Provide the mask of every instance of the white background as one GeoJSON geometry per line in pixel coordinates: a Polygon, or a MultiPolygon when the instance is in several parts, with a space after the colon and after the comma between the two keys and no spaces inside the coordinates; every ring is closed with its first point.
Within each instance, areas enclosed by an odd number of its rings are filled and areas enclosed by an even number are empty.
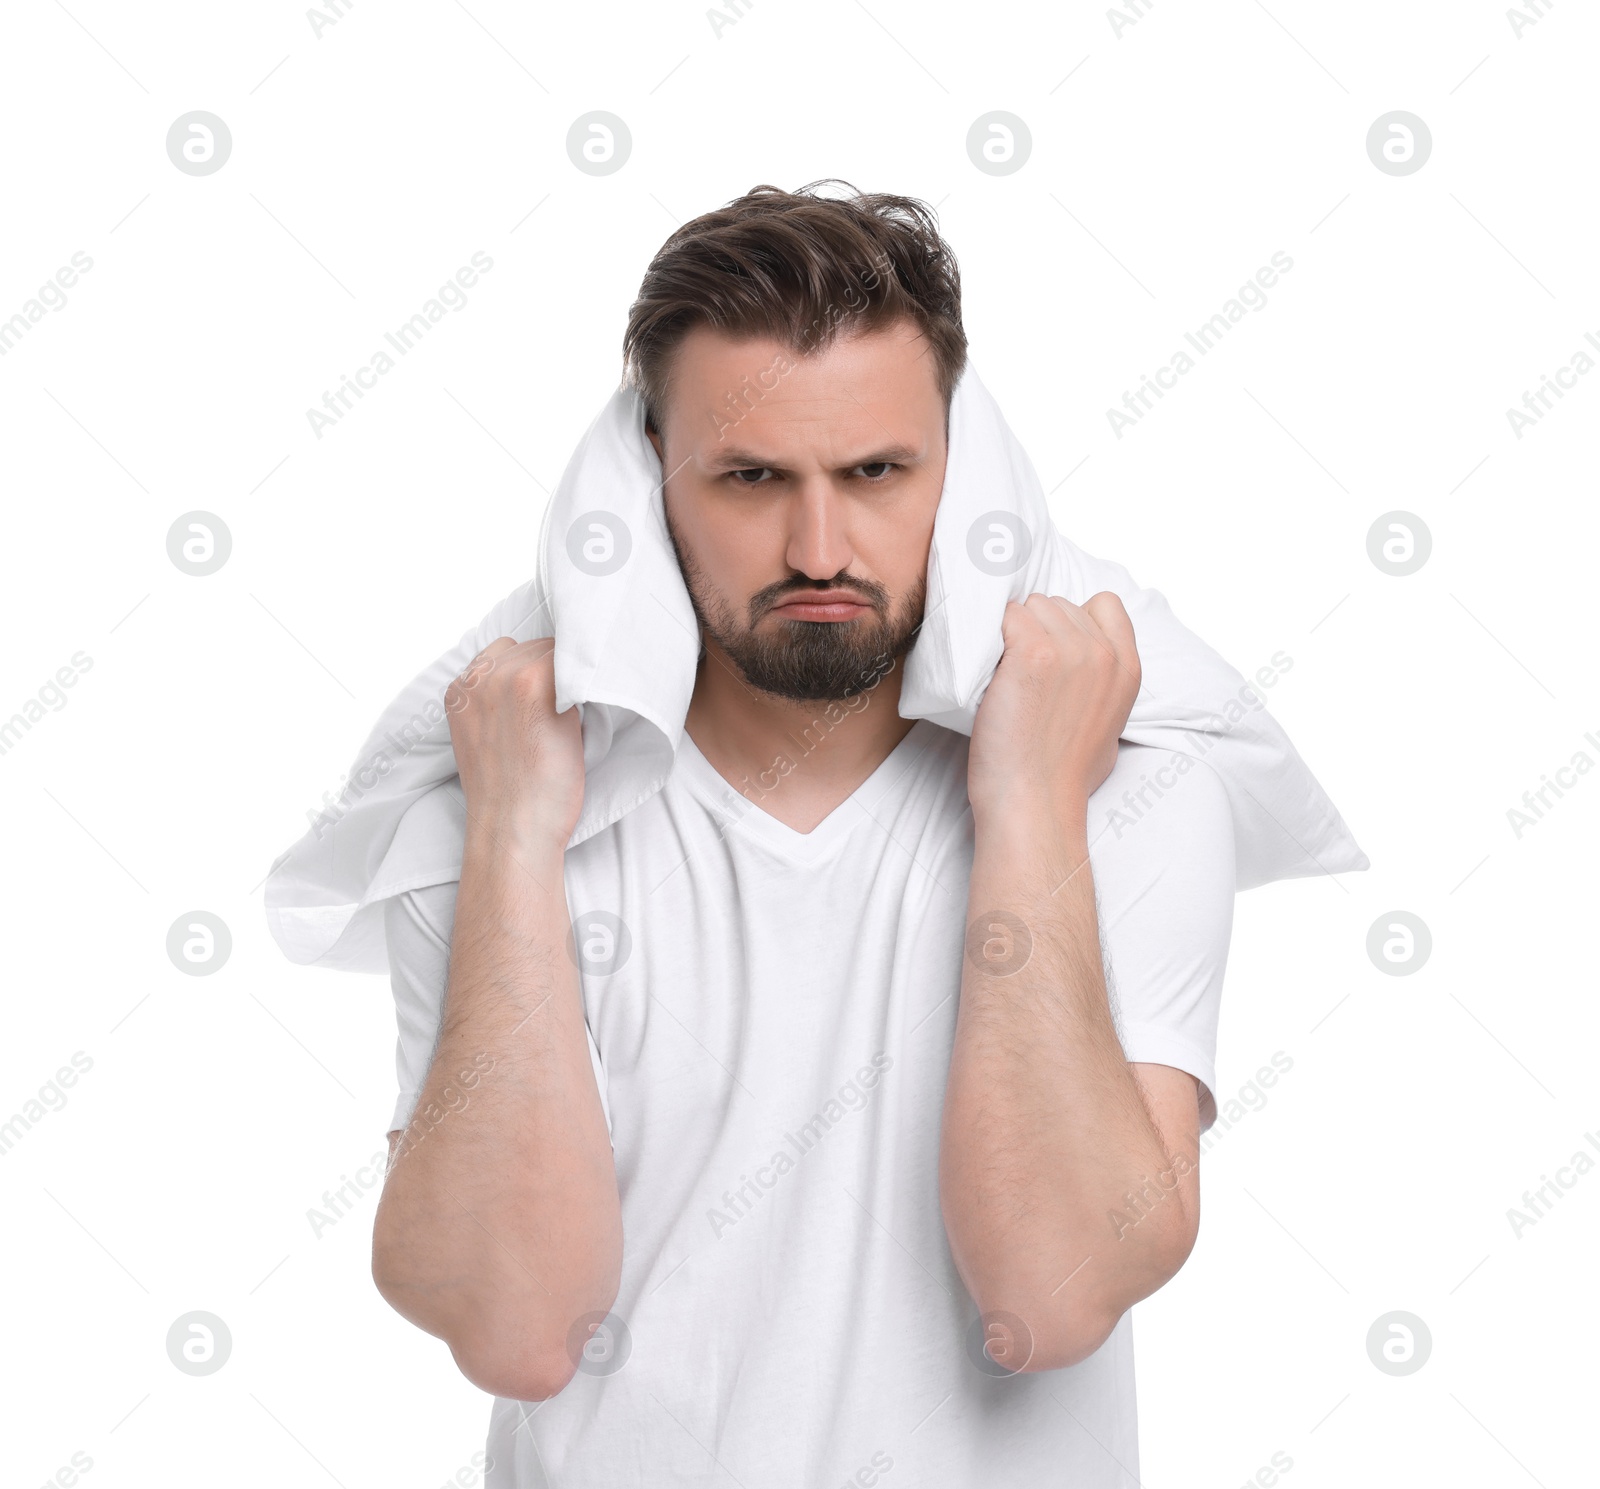
{"type": "Polygon", "coordinates": [[[4,1482],[34,1487],[83,1451],[90,1485],[442,1485],[482,1447],[490,1401],[459,1377],[445,1347],[387,1309],[367,1272],[374,1196],[318,1238],[305,1213],[380,1148],[394,1096],[392,1010],[385,980],[293,967],[266,934],[259,886],[401,685],[531,573],[540,515],[570,450],[617,382],[624,315],[649,257],[673,226],[764,181],[791,188],[825,175],[934,202],[961,263],[973,359],[1037,464],[1059,523],[1087,551],[1120,561],[1247,675],[1282,649],[1294,660],[1268,700],[1373,861],[1369,873],[1253,889],[1239,898],[1218,1060],[1224,1100],[1281,1050],[1294,1067],[1204,1158],[1201,1240],[1180,1276],[1135,1313],[1145,1486],[1238,1486],[1284,1452],[1290,1486],[1592,1484],[1598,1170],[1518,1237],[1505,1212],[1598,1134],[1592,844],[1600,773],[1588,774],[1519,839],[1505,814],[1580,750],[1600,762],[1592,571],[1600,375],[1586,377],[1519,440],[1505,412],[1598,334],[1593,10],[1562,2],[1518,33],[1501,4],[1157,4],[1119,32],[1102,8],[1021,3],[940,12],[912,0],[760,0],[718,36],[699,3],[548,7],[362,0],[319,34],[298,6],[19,0],[4,9],[2,321],[81,250],[94,267],[0,359],[0,478],[6,494],[0,719],[83,650],[94,665],[0,761],[11,1036],[0,1042],[0,1122],[81,1050],[94,1067],[4,1153],[4,1482]],[[305,414],[480,249],[494,260],[468,301],[320,440],[305,414]],[[1105,414],[1280,249],[1295,265],[1227,340],[1120,439],[1105,414]],[[185,977],[165,954],[168,926],[198,908],[228,923],[233,954],[213,977],[185,977]],[[224,1318],[234,1345],[224,1369],[196,1379],[168,1363],[166,1329],[197,1308],[224,1318]],[[219,573],[195,579],[167,559],[167,528],[195,508],[222,516],[235,546],[219,573]],[[571,121],[598,108],[626,119],[634,149],[614,175],[580,174],[564,148],[571,121]],[[1386,977],[1365,954],[1368,926],[1398,908],[1428,923],[1433,955],[1413,976],[1386,977]],[[197,108],[227,121],[233,154],[215,175],[184,175],[166,157],[168,126],[197,108]],[[1366,155],[1368,125],[1399,108],[1428,122],[1433,154],[1415,175],[1386,175],[1366,155]],[[1398,579],[1368,560],[1368,527],[1395,508],[1418,514],[1434,537],[1428,564],[1398,579]],[[1433,1351],[1421,1371],[1394,1378],[1367,1359],[1367,1329],[1392,1309],[1425,1319],[1433,1351]],[[991,109],[1022,117],[1033,138],[1023,169],[992,177],[967,157],[967,128],[991,109]]]}

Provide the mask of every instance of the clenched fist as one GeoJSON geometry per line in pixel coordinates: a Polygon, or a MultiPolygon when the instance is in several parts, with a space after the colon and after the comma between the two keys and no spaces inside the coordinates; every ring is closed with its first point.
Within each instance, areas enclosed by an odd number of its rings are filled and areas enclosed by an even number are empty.
{"type": "Polygon", "coordinates": [[[450,733],[469,816],[468,831],[487,830],[498,840],[534,843],[552,839],[564,850],[581,812],[585,784],[581,728],[576,704],[560,714],[555,710],[554,638],[536,638],[522,643],[505,636],[490,643],[446,690],[444,701],[450,720],[450,733]]]}
{"type": "Polygon", "coordinates": [[[1090,794],[1102,783],[1116,761],[1117,743],[1140,687],[1140,666],[1131,622],[1117,594],[1102,590],[1080,607],[1062,597],[1033,593],[1022,603],[1008,602],[1002,620],[1004,652],[977,711],[969,749],[968,792],[976,823],[1009,811],[1066,810],[1081,814],[1090,794]]]}

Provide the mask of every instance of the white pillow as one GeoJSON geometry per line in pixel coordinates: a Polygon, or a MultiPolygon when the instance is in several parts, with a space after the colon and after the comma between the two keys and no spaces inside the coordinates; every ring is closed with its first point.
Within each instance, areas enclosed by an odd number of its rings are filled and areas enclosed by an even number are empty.
{"type": "MultiPolygon", "coordinates": [[[[290,961],[356,971],[388,971],[381,902],[405,890],[459,879],[465,818],[443,699],[446,688],[493,639],[555,636],[556,707],[580,706],[586,767],[585,802],[569,847],[597,832],[659,790],[670,772],[693,687],[699,644],[697,623],[664,525],[660,463],[644,432],[642,400],[632,389],[619,389],[585,433],[544,516],[536,576],[506,597],[401,691],[382,713],[350,771],[343,797],[274,862],[264,890],[269,928],[290,961]]],[[[1133,622],[1143,682],[1122,737],[1203,762],[1223,780],[1234,816],[1238,889],[1290,877],[1364,869],[1369,863],[1325,793],[1246,679],[1178,621],[1159,592],[1137,586],[1124,568],[1078,549],[1053,524],[1036,471],[969,361],[952,398],[947,469],[930,552],[926,620],[906,659],[899,713],[967,733],[1002,650],[1001,619],[1006,602],[1042,591],[1081,603],[1101,589],[1118,593],[1133,622]]]]}

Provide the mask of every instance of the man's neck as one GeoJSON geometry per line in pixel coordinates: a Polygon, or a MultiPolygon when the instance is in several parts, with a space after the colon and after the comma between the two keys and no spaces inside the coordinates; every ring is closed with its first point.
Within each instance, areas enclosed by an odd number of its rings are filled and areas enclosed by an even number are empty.
{"type": "Polygon", "coordinates": [[[685,720],[689,738],[725,780],[770,815],[799,833],[808,833],[835,810],[877,769],[915,724],[898,713],[902,676],[900,661],[874,683],[841,700],[794,701],[754,691],[719,647],[708,639],[685,720]]]}

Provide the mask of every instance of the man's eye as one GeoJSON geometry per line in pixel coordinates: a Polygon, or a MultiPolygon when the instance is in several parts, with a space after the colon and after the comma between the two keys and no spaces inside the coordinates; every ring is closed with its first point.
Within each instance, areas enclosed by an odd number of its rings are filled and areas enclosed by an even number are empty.
{"type": "Polygon", "coordinates": [[[763,483],[763,478],[771,473],[769,468],[747,468],[730,472],[737,483],[751,485],[763,483]]]}
{"type": "Polygon", "coordinates": [[[864,473],[866,479],[871,482],[876,482],[885,479],[890,471],[896,468],[892,462],[870,462],[856,467],[856,470],[864,473]]]}

